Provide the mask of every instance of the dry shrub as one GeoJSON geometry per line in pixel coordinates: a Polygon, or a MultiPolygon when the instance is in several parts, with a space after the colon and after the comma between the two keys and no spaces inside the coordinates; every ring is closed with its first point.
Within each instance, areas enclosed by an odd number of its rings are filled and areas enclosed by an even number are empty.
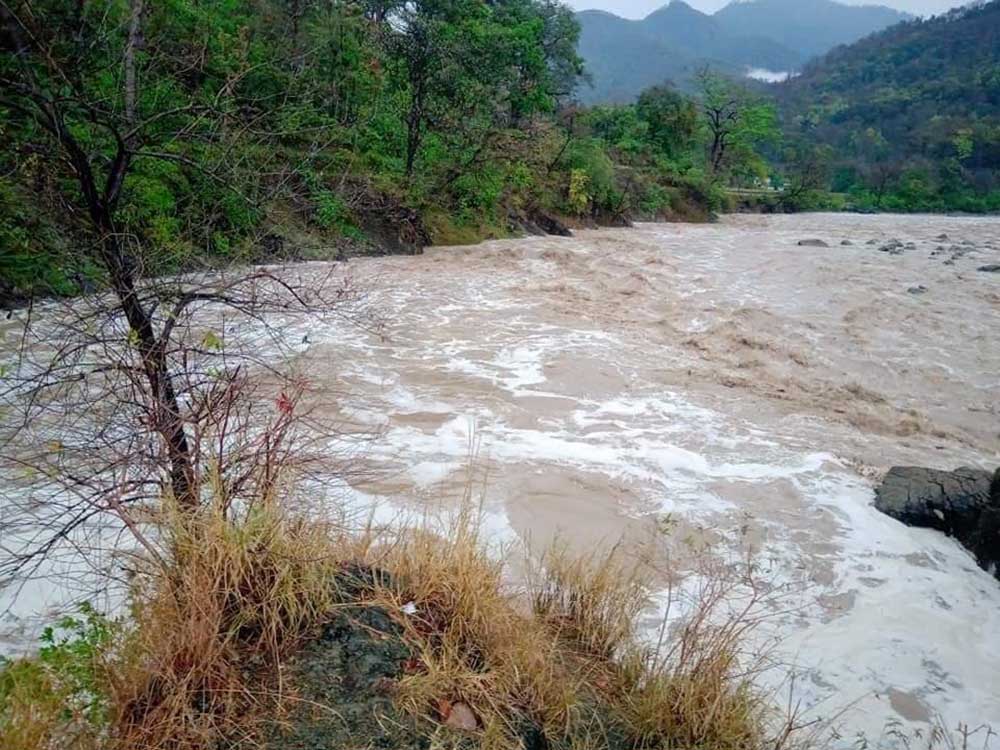
{"type": "MultiPolygon", "coordinates": [[[[191,750],[232,743],[247,747],[281,716],[283,701],[295,688],[283,683],[283,662],[341,605],[378,607],[396,618],[412,656],[394,689],[398,706],[417,716],[445,723],[457,703],[466,703],[476,718],[478,744],[486,748],[520,748],[528,745],[579,749],[703,748],[707,750],[761,750],[788,742],[793,724],[770,733],[769,708],[741,652],[765,594],[748,578],[735,578],[722,566],[705,577],[685,617],[665,619],[659,638],[649,643],[638,626],[650,602],[638,570],[618,549],[598,558],[575,559],[562,548],[549,552],[529,571],[527,589],[515,585],[504,555],[486,548],[475,512],[464,510],[446,529],[408,528],[377,536],[370,528],[354,534],[282,511],[280,503],[262,501],[237,517],[216,507],[162,518],[160,548],[168,552],[139,571],[132,625],[105,656],[109,681],[107,747],[191,750]],[[356,570],[368,571],[363,587],[356,586],[356,570]]],[[[3,746],[27,750],[34,738],[25,736],[3,746]]],[[[45,703],[28,697],[32,710],[44,710],[45,703]]]]}
{"type": "Polygon", "coordinates": [[[400,681],[398,694],[401,705],[417,715],[445,718],[451,705],[460,701],[470,706],[482,725],[484,744],[516,748],[519,736],[536,723],[557,734],[565,730],[578,689],[575,676],[562,668],[557,642],[520,605],[518,595],[505,579],[507,571],[501,556],[488,554],[482,542],[474,513],[463,511],[447,530],[437,534],[421,529],[403,530],[389,547],[375,551],[377,564],[389,573],[389,583],[375,590],[374,599],[391,612],[403,613],[409,607],[411,613],[398,616],[406,639],[416,656],[416,667],[400,681]]]}
{"type": "Polygon", "coordinates": [[[222,739],[236,741],[252,737],[265,717],[273,715],[281,694],[281,661],[334,605],[333,581],[337,564],[334,535],[320,523],[285,516],[272,505],[260,504],[237,522],[212,509],[195,515],[177,514],[165,525],[171,557],[165,567],[154,566],[145,572],[136,596],[135,627],[122,649],[113,671],[111,732],[115,746],[126,748],[206,748],[222,739]]]}
{"type": "Polygon", "coordinates": [[[575,559],[563,552],[546,555],[531,594],[536,613],[563,639],[576,644],[595,662],[601,674],[598,685],[605,710],[622,731],[628,747],[775,748],[777,738],[790,739],[795,717],[779,723],[776,734],[769,704],[753,680],[761,662],[745,656],[748,636],[763,614],[766,593],[755,581],[750,566],[706,565],[686,615],[672,619],[668,605],[656,641],[648,642],[637,629],[642,615],[650,603],[636,563],[626,562],[618,548],[606,556],[575,559]]]}
{"type": "Polygon", "coordinates": [[[483,739],[493,747],[519,747],[532,727],[544,734],[549,745],[580,748],[703,748],[743,750],[778,746],[791,738],[794,718],[776,728],[768,701],[755,684],[756,666],[743,657],[747,636],[760,617],[766,595],[752,578],[720,565],[707,572],[690,611],[675,623],[664,620],[659,639],[651,643],[640,633],[640,621],[650,602],[638,565],[617,548],[602,556],[574,559],[563,546],[548,552],[530,572],[527,592],[515,588],[502,557],[485,551],[473,515],[464,512],[443,534],[417,530],[405,532],[377,560],[392,582],[375,594],[381,605],[396,614],[418,659],[411,673],[402,679],[398,695],[405,708],[418,715],[445,718],[449,707],[459,700],[470,706],[483,726],[483,739]]]}

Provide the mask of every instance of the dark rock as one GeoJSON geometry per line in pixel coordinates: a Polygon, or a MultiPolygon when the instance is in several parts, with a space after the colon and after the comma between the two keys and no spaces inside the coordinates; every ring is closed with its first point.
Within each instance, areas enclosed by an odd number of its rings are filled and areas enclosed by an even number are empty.
{"type": "Polygon", "coordinates": [[[872,246],[878,244],[876,239],[871,239],[866,242],[866,245],[872,246]]]}
{"type": "Polygon", "coordinates": [[[847,240],[846,239],[839,243],[843,246],[851,246],[854,244],[851,240],[847,240]]]}
{"type": "Polygon", "coordinates": [[[904,249],[903,243],[897,239],[891,239],[880,247],[877,249],[881,252],[884,252],[893,255],[899,255],[903,253],[904,249]]]}
{"type": "Polygon", "coordinates": [[[949,236],[945,233],[943,233],[934,238],[938,241],[949,241],[949,236]]]}
{"type": "Polygon", "coordinates": [[[260,249],[265,258],[280,258],[284,259],[285,253],[285,239],[280,235],[272,233],[268,233],[261,238],[259,242],[260,249]]]}
{"type": "Polygon", "coordinates": [[[924,294],[928,291],[927,287],[921,285],[913,286],[907,289],[907,292],[911,294],[918,295],[924,294]]]}
{"type": "Polygon", "coordinates": [[[339,610],[337,615],[323,627],[316,638],[304,646],[290,665],[287,675],[303,700],[294,702],[286,723],[273,727],[264,745],[268,750],[325,750],[332,747],[388,747],[410,750],[423,750],[430,746],[430,732],[394,706],[391,695],[393,687],[404,674],[404,664],[413,656],[402,640],[402,631],[386,611],[374,606],[350,606],[339,610]]]}
{"type": "Polygon", "coordinates": [[[828,243],[822,240],[818,239],[806,239],[798,241],[797,245],[801,247],[815,247],[824,248],[829,247],[828,243]]]}
{"type": "Polygon", "coordinates": [[[1000,469],[994,474],[983,470],[964,467],[951,472],[918,467],[893,467],[876,491],[875,508],[910,526],[936,529],[952,536],[972,552],[980,566],[1000,579],[1000,469]]]}
{"type": "Polygon", "coordinates": [[[572,236],[572,232],[563,222],[551,215],[539,209],[534,209],[528,214],[528,219],[541,230],[544,234],[568,237],[572,236]]]}
{"type": "Polygon", "coordinates": [[[979,267],[977,270],[981,272],[996,273],[1000,273],[1000,264],[990,264],[979,267]]]}

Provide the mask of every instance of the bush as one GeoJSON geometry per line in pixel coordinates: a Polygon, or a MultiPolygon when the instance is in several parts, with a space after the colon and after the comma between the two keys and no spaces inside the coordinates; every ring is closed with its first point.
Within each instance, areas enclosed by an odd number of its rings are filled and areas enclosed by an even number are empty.
{"type": "Polygon", "coordinates": [[[41,637],[41,647],[35,657],[13,661],[0,660],[0,746],[7,750],[36,750],[47,747],[85,750],[99,747],[107,730],[109,706],[109,686],[103,666],[115,634],[115,626],[88,605],[83,605],[78,617],[65,617],[56,626],[47,628],[41,637]]]}

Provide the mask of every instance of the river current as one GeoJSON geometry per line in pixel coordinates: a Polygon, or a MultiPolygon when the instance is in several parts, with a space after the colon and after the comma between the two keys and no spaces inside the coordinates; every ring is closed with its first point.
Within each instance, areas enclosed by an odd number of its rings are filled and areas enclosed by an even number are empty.
{"type": "MultiPolygon", "coordinates": [[[[415,513],[455,503],[468,482],[470,460],[478,473],[489,535],[542,548],[558,539],[583,553],[620,544],[655,561],[650,587],[681,589],[701,556],[750,560],[782,600],[759,630],[772,641],[773,680],[805,705],[816,716],[842,715],[843,732],[878,737],[898,721],[909,730],[940,722],[1000,725],[1000,586],[956,542],[934,531],[907,528],[872,508],[874,485],[892,465],[995,468],[1000,462],[1000,274],[976,270],[1000,262],[1000,218],[810,214],[794,216],[730,216],[710,225],[656,224],[578,232],[573,238],[546,237],[492,241],[474,247],[434,248],[421,256],[358,260],[348,264],[388,325],[381,337],[329,322],[296,330],[302,369],[313,382],[344,396],[337,412],[346,425],[380,433],[359,460],[374,470],[345,488],[351,502],[415,513]],[[881,249],[898,238],[901,253],[881,249]],[[798,245],[808,239],[822,240],[827,247],[798,245]]],[[[29,595],[13,611],[31,611],[29,595]]]]}

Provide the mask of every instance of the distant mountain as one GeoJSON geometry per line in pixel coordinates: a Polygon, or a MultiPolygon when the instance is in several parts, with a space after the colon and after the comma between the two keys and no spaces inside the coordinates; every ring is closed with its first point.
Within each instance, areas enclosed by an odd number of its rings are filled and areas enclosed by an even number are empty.
{"type": "Polygon", "coordinates": [[[632,101],[644,88],[670,80],[683,88],[687,87],[697,69],[707,64],[719,70],[741,75],[749,68],[765,68],[773,70],[796,70],[805,60],[799,53],[767,38],[735,34],[726,29],[711,16],[700,12],[680,0],[674,1],[639,21],[627,20],[603,11],[584,11],[576,14],[582,30],[578,49],[586,64],[593,85],[580,87],[579,96],[584,103],[618,103],[632,101]]]}
{"type": "Polygon", "coordinates": [[[913,16],[887,7],[874,5],[849,6],[830,0],[735,0],[712,16],[729,33],[765,37],[796,51],[806,58],[823,54],[839,45],[852,43],[870,34],[905,20],[911,20],[913,16]]]}
{"type": "Polygon", "coordinates": [[[982,2],[930,19],[907,22],[867,37],[849,46],[840,47],[806,66],[799,77],[772,88],[781,106],[786,132],[810,143],[831,145],[843,166],[841,180],[846,191],[854,174],[870,181],[874,170],[884,179],[907,170],[952,189],[959,184],[974,185],[977,192],[1000,191],[1000,0],[982,2]]]}
{"type": "Polygon", "coordinates": [[[723,72],[741,76],[751,69],[778,71],[797,71],[809,57],[911,17],[880,6],[845,6],[829,0],[738,0],[712,16],[701,12],[681,0],[675,0],[639,21],[627,20],[603,11],[584,11],[576,14],[581,27],[579,50],[591,76],[592,85],[580,87],[579,96],[584,103],[617,103],[631,101],[646,87],[671,80],[681,88],[689,88],[693,74],[706,64],[723,72]]]}

